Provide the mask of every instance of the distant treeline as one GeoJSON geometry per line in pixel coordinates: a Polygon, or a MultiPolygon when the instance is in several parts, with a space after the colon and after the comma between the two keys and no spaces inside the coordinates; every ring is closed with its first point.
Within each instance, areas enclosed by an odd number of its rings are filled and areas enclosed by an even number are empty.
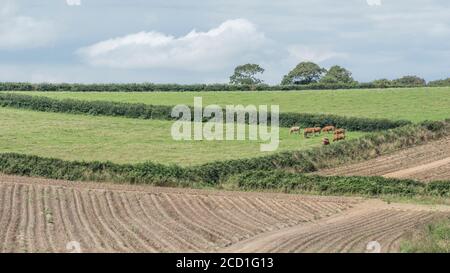
{"type": "MultiPolygon", "coordinates": [[[[102,101],[88,101],[68,99],[59,100],[41,96],[34,96],[10,93],[0,94],[0,106],[48,112],[112,116],[146,119],[173,120],[178,119],[171,116],[173,106],[126,103],[102,101]]],[[[305,127],[324,126],[331,125],[353,131],[363,131],[367,132],[385,130],[403,126],[412,122],[399,120],[395,121],[387,119],[377,119],[353,117],[348,117],[333,115],[301,113],[279,113],[279,126],[284,127],[298,126],[305,127]]],[[[249,117],[249,113],[243,112],[237,112],[233,118],[236,122],[238,113],[245,117],[245,122],[248,123],[249,117]]],[[[194,108],[191,106],[191,117],[193,120],[194,114],[194,108]]],[[[203,123],[209,120],[205,117],[203,123]]],[[[270,113],[267,113],[270,122],[270,113]]],[[[226,114],[222,113],[224,119],[226,114]]]]}
{"type": "Polygon", "coordinates": [[[427,83],[418,79],[392,80],[394,81],[384,79],[366,83],[360,83],[356,82],[348,83],[316,83],[288,85],[275,85],[259,84],[255,85],[213,84],[165,84],[143,83],[117,84],[80,84],[58,83],[41,83],[37,84],[29,83],[14,83],[10,82],[0,83],[0,91],[55,91],[78,92],[188,92],[211,91],[290,91],[313,90],[352,89],[398,88],[419,87],[441,87],[450,86],[450,78],[445,80],[435,81],[427,83]]]}

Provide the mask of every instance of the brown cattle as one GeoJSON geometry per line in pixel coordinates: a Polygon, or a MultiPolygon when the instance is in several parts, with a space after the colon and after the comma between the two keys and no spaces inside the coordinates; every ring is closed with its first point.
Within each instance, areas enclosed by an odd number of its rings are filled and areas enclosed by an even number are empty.
{"type": "Polygon", "coordinates": [[[304,131],[304,136],[305,138],[308,137],[308,134],[314,134],[315,132],[315,128],[305,128],[304,131]]]}
{"type": "Polygon", "coordinates": [[[322,129],[322,133],[327,132],[329,133],[330,132],[334,131],[336,128],[333,126],[326,126],[322,129]]]}
{"type": "Polygon", "coordinates": [[[339,141],[341,140],[345,140],[345,134],[335,134],[333,138],[333,142],[339,141]]]}
{"type": "Polygon", "coordinates": [[[294,127],[290,128],[289,134],[295,133],[297,133],[295,132],[300,133],[300,127],[294,127]]]}
{"type": "Polygon", "coordinates": [[[309,133],[310,134],[314,134],[319,133],[320,135],[321,129],[320,127],[315,127],[313,128],[305,128],[304,131],[304,136],[307,137],[309,133]]]}
{"type": "Polygon", "coordinates": [[[345,134],[346,130],[345,132],[345,129],[336,129],[334,132],[335,135],[340,134],[345,134]]]}

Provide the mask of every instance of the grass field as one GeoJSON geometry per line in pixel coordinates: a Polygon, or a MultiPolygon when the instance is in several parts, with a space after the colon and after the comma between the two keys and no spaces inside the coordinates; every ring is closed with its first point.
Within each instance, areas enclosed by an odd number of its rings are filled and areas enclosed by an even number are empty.
{"type": "Polygon", "coordinates": [[[450,218],[448,217],[434,222],[429,224],[424,228],[415,234],[410,234],[409,240],[403,241],[401,245],[401,252],[410,253],[450,253],[450,218]]]}
{"type": "Polygon", "coordinates": [[[202,96],[204,105],[211,104],[225,105],[230,104],[254,104],[258,105],[265,104],[279,104],[281,112],[320,113],[327,113],[348,116],[376,118],[386,118],[395,120],[404,119],[416,122],[427,120],[441,120],[450,117],[450,87],[443,88],[420,88],[398,89],[345,90],[272,92],[164,92],[134,93],[78,92],[24,92],[22,93],[46,96],[54,98],[69,98],[85,100],[103,100],[119,102],[140,103],[162,105],[193,104],[194,96],[202,96]]]}
{"type": "MultiPolygon", "coordinates": [[[[171,127],[173,122],[167,121],[131,119],[111,117],[96,117],[84,115],[75,115],[37,112],[4,108],[0,108],[0,153],[13,152],[72,160],[83,160],[90,161],[95,160],[122,163],[134,163],[148,161],[186,165],[199,164],[217,160],[234,159],[267,155],[259,150],[261,141],[174,141],[171,136],[171,127]]],[[[280,128],[280,145],[278,151],[302,149],[321,145],[321,137],[315,137],[306,139],[297,135],[289,135],[286,128],[280,128]]],[[[361,132],[349,132],[349,139],[362,136],[361,132]]]]}

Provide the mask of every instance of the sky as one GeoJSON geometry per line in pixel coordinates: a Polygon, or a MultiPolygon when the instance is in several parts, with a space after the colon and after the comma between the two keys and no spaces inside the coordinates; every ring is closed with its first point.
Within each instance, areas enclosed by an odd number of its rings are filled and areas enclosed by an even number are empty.
{"type": "Polygon", "coordinates": [[[161,83],[226,83],[237,65],[248,63],[258,63],[266,70],[261,77],[267,84],[278,84],[286,73],[302,61],[313,61],[326,68],[336,65],[340,65],[350,70],[357,81],[365,82],[383,78],[393,79],[406,75],[418,75],[429,81],[450,77],[450,1],[446,0],[198,0],[126,0],[0,0],[0,81],[106,83],[150,82],[161,83]]]}

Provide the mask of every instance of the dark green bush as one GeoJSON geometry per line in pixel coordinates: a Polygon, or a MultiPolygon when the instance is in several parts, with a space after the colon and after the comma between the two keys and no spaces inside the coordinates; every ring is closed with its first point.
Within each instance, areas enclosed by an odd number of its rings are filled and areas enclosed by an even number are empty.
{"type": "Polygon", "coordinates": [[[182,186],[189,185],[199,180],[188,170],[175,165],[168,166],[149,162],[133,165],[122,165],[109,162],[88,162],[66,161],[57,159],[11,153],[0,154],[0,172],[10,174],[25,176],[34,176],[75,181],[101,181],[122,182],[136,184],[150,184],[172,186],[182,186]]]}
{"type": "Polygon", "coordinates": [[[428,183],[426,186],[426,190],[427,194],[432,195],[441,196],[450,197],[450,184],[449,182],[441,181],[435,181],[428,183]]]}
{"type": "Polygon", "coordinates": [[[448,196],[450,193],[450,181],[433,182],[432,184],[421,183],[413,180],[393,179],[378,177],[361,177],[355,176],[351,177],[329,176],[331,177],[313,175],[297,174],[278,171],[251,171],[232,176],[225,182],[235,185],[237,188],[245,190],[277,190],[285,192],[308,192],[335,195],[348,194],[355,194],[371,196],[389,195],[408,196],[422,195],[437,196],[448,196]]]}
{"type": "Polygon", "coordinates": [[[437,132],[443,130],[445,127],[447,122],[439,121],[424,121],[420,124],[424,127],[428,130],[429,130],[433,132],[437,132]]]}

